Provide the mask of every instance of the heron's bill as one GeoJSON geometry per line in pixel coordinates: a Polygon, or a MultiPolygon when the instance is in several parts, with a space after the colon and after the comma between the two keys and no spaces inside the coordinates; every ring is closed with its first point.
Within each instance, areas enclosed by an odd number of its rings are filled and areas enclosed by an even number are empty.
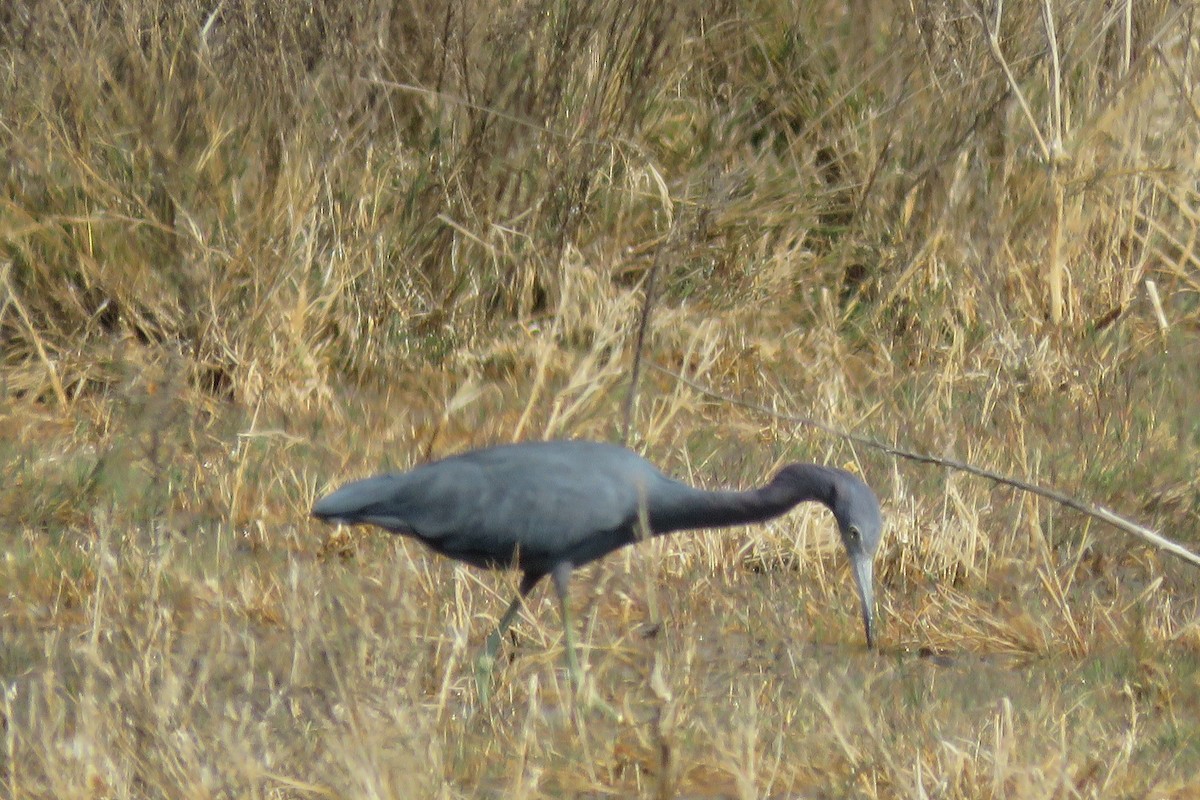
{"type": "Polygon", "coordinates": [[[874,648],[876,643],[875,634],[874,603],[873,574],[873,564],[869,557],[852,559],[852,568],[860,600],[862,616],[868,648],[874,648]]]}

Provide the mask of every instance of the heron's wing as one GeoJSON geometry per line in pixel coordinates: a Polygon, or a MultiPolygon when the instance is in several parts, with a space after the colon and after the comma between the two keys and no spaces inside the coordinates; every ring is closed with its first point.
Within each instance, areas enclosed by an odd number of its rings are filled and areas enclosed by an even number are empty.
{"type": "Polygon", "coordinates": [[[450,555],[472,560],[469,556],[487,554],[493,561],[510,562],[519,548],[523,563],[552,561],[591,538],[613,536],[630,527],[637,514],[637,491],[633,476],[606,468],[606,464],[542,458],[534,461],[517,459],[495,462],[439,462],[422,488],[422,518],[409,517],[415,531],[424,539],[450,555]],[[454,513],[442,513],[452,505],[454,513]]]}
{"type": "Polygon", "coordinates": [[[575,557],[580,564],[631,540],[641,496],[652,490],[655,481],[667,481],[656,469],[629,451],[615,447],[563,442],[526,446],[517,445],[476,451],[425,465],[406,473],[380,476],[350,484],[321,501],[313,512],[328,519],[379,525],[393,531],[414,535],[439,552],[479,565],[496,566],[511,563],[518,550],[523,565],[550,565],[565,557],[575,557]]]}

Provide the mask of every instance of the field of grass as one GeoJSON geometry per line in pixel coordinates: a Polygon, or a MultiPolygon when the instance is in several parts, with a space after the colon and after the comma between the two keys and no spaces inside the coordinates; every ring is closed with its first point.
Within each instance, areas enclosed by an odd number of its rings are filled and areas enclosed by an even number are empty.
{"type": "Polygon", "coordinates": [[[1166,0],[751,2],[215,0],[15,0],[0,7],[0,797],[23,798],[605,798],[1188,798],[1200,795],[1200,576],[1193,568],[1048,500],[946,469],[905,461],[787,421],[789,414],[1027,479],[1112,508],[1200,550],[1200,8],[1166,0]],[[383,531],[325,527],[307,517],[314,498],[350,479],[495,442],[560,437],[621,441],[640,316],[650,293],[644,360],[779,414],[723,403],[651,367],[641,372],[629,444],[671,473],[702,486],[754,486],[787,461],[814,460],[859,470],[880,494],[887,523],[877,565],[881,648],[868,652],[830,514],[807,506],[766,525],[648,541],[580,571],[572,585],[588,684],[619,716],[572,702],[553,593],[540,586],[505,647],[489,700],[476,695],[471,661],[516,587],[516,577],[458,566],[383,531]]]}

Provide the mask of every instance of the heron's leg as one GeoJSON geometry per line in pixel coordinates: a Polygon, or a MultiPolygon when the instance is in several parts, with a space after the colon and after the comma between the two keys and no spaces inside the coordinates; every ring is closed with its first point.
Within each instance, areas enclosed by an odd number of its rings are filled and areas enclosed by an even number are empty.
{"type": "Polygon", "coordinates": [[[522,578],[518,592],[501,618],[496,628],[489,636],[481,653],[476,661],[476,674],[477,686],[482,701],[486,702],[490,694],[490,679],[495,660],[504,634],[515,620],[524,599],[543,576],[541,574],[525,573],[522,578]]]}
{"type": "Polygon", "coordinates": [[[576,654],[576,644],[574,630],[574,624],[570,610],[568,596],[568,586],[570,574],[573,566],[570,562],[561,562],[552,569],[551,574],[557,594],[559,598],[564,629],[566,656],[568,667],[573,685],[577,692],[582,688],[582,674],[576,654]]]}
{"type": "Polygon", "coordinates": [[[617,710],[595,692],[591,686],[585,687],[582,672],[577,656],[577,645],[575,635],[575,626],[568,599],[568,582],[573,565],[568,562],[556,565],[551,574],[560,603],[564,627],[566,658],[571,679],[576,696],[576,701],[586,706],[600,710],[619,723],[624,718],[617,710]]]}
{"type": "Polygon", "coordinates": [[[487,640],[483,651],[485,656],[491,659],[496,657],[504,635],[507,630],[515,620],[521,607],[526,592],[523,590],[515,596],[500,620],[496,628],[492,631],[487,640]]]}

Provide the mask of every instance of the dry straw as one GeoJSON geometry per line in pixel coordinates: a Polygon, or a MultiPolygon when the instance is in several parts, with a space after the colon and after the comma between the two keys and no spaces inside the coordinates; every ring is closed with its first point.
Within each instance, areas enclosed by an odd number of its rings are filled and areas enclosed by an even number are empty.
{"type": "Polygon", "coordinates": [[[811,418],[781,413],[760,404],[736,398],[714,390],[657,364],[650,364],[653,368],[712,398],[753,410],[777,419],[813,428],[858,444],[909,460],[951,468],[1007,485],[1049,499],[1111,525],[1195,566],[1200,567],[1200,557],[1186,548],[1157,532],[1126,518],[1107,508],[1072,497],[1062,492],[950,457],[940,457],[918,452],[848,432],[811,418]]]}

